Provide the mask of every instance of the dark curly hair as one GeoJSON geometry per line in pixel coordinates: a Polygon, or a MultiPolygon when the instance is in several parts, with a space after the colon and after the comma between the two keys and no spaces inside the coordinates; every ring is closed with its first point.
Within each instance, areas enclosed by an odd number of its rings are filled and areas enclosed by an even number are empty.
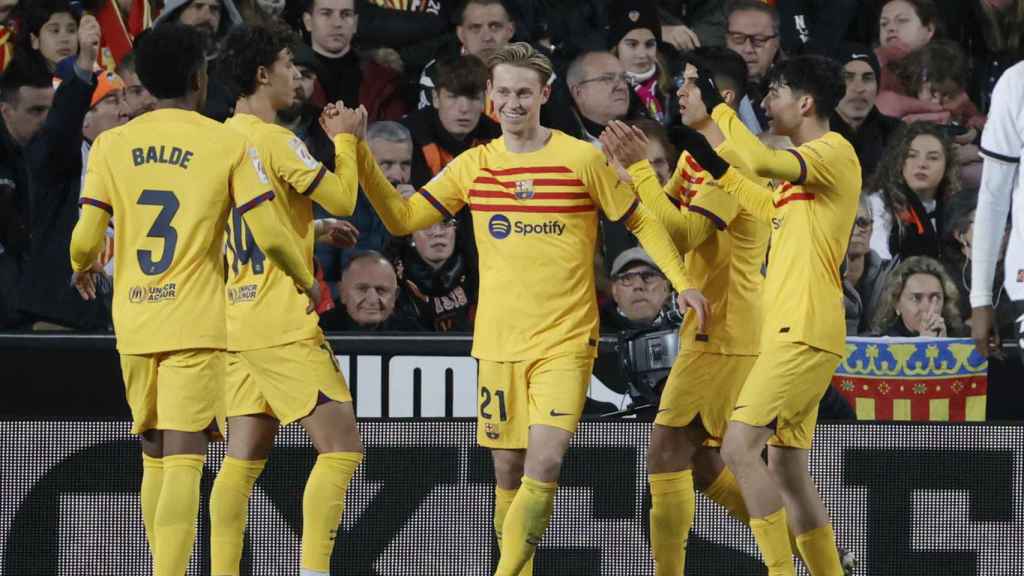
{"type": "Polygon", "coordinates": [[[925,46],[909,54],[906,58],[895,62],[890,66],[905,87],[908,95],[916,98],[924,82],[930,82],[933,87],[950,81],[958,88],[963,89],[968,73],[967,61],[963,51],[955,41],[941,39],[934,39],[925,46]]]}
{"type": "Polygon", "coordinates": [[[268,25],[244,26],[237,27],[228,34],[224,44],[224,52],[220,71],[237,96],[241,97],[253,95],[258,87],[256,77],[260,67],[270,69],[277,60],[282,50],[289,49],[296,41],[297,36],[291,29],[281,23],[268,25]]]}
{"type": "Polygon", "coordinates": [[[144,87],[157,99],[172,99],[186,97],[192,90],[193,80],[203,69],[206,64],[205,50],[207,42],[205,35],[195,28],[177,23],[169,23],[156,26],[140,37],[135,47],[136,61],[136,71],[144,87]]]}
{"type": "Polygon", "coordinates": [[[933,136],[941,142],[946,161],[946,168],[936,194],[937,198],[948,198],[960,191],[959,169],[952,142],[938,125],[924,122],[903,125],[892,138],[871,180],[869,188],[880,192],[887,210],[896,215],[910,209],[909,195],[913,193],[907,184],[903,174],[903,170],[910,146],[914,139],[923,135],[933,136]]]}
{"type": "Polygon", "coordinates": [[[842,72],[842,68],[836,61],[817,55],[802,55],[783,60],[777,65],[773,67],[765,79],[766,85],[777,84],[788,86],[791,90],[809,95],[814,99],[816,116],[821,119],[828,119],[845,95],[846,85],[842,72]]]}

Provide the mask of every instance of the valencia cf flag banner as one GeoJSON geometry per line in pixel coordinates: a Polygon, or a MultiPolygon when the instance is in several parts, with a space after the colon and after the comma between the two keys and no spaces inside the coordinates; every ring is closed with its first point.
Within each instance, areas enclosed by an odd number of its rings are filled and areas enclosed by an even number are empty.
{"type": "Polygon", "coordinates": [[[833,377],[832,384],[853,406],[859,420],[954,421],[985,421],[987,390],[987,360],[976,353],[971,339],[927,338],[848,338],[845,357],[833,377]]]}
{"type": "Polygon", "coordinates": [[[99,63],[102,68],[112,72],[120,62],[122,58],[132,50],[134,40],[142,32],[152,26],[152,15],[148,0],[132,0],[131,4],[126,16],[119,9],[117,0],[102,0],[96,10],[95,15],[101,28],[101,47],[99,57],[99,63]]]}

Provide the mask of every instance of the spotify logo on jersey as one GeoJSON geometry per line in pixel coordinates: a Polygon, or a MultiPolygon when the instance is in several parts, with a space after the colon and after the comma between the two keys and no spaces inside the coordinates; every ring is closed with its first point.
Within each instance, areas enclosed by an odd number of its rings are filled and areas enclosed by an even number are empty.
{"type": "Polygon", "coordinates": [[[507,217],[501,214],[496,214],[490,218],[488,226],[489,231],[495,239],[503,239],[509,236],[511,232],[511,222],[507,217]]]}

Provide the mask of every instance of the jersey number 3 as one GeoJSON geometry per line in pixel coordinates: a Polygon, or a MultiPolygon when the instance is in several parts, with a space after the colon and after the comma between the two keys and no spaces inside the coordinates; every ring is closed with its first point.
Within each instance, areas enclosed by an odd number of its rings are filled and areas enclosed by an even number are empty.
{"type": "Polygon", "coordinates": [[[161,209],[146,236],[163,240],[163,250],[158,260],[154,261],[154,253],[150,250],[137,250],[137,256],[139,265],[142,272],[147,275],[158,275],[166,272],[172,263],[178,238],[177,230],[170,224],[180,207],[180,203],[174,192],[163,190],[154,190],[148,189],[142,191],[137,203],[141,205],[161,207],[161,209]]]}

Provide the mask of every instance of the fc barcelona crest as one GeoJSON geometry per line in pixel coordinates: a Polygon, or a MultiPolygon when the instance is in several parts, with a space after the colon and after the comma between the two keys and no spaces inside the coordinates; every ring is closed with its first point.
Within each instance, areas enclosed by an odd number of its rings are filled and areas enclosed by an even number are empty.
{"type": "Polygon", "coordinates": [[[533,180],[521,180],[516,182],[516,186],[515,197],[519,200],[526,200],[532,198],[534,195],[534,185],[533,180]]]}

